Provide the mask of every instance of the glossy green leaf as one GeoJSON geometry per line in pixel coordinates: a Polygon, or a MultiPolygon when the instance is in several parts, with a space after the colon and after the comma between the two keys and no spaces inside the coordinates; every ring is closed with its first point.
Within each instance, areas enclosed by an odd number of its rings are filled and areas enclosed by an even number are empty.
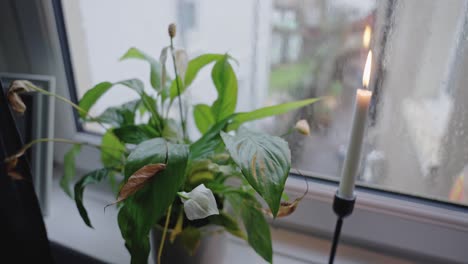
{"type": "Polygon", "coordinates": [[[218,97],[215,101],[212,106],[212,112],[214,116],[216,121],[220,121],[233,114],[236,108],[237,100],[238,86],[237,82],[237,78],[233,69],[228,60],[228,55],[225,55],[223,58],[217,61],[212,70],[212,79],[216,88],[218,93],[218,97]]]}
{"type": "Polygon", "coordinates": [[[141,94],[144,90],[144,85],[142,81],[138,79],[130,79],[121,81],[115,83],[115,85],[120,84],[128,87],[134,90],[138,93],[141,94]]]}
{"type": "Polygon", "coordinates": [[[272,263],[273,254],[271,236],[269,226],[263,214],[259,209],[262,206],[256,201],[254,197],[247,194],[243,194],[232,192],[226,195],[226,197],[234,210],[234,212],[240,216],[246,231],[248,243],[256,252],[268,262],[272,263]]]}
{"type": "Polygon", "coordinates": [[[60,186],[63,190],[69,197],[73,198],[73,196],[72,192],[70,188],[70,185],[76,174],[75,158],[79,153],[81,149],[81,145],[79,144],[74,144],[67,152],[64,157],[64,174],[60,181],[60,186]]]}
{"type": "Polygon", "coordinates": [[[277,115],[284,114],[288,112],[305,106],[316,102],[320,100],[320,98],[312,98],[303,100],[300,101],[290,102],[273,106],[266,107],[262,108],[249,112],[239,113],[233,118],[232,123],[228,126],[227,130],[229,131],[237,129],[243,123],[255,120],[277,115]]]}
{"type": "Polygon", "coordinates": [[[197,228],[190,226],[186,226],[188,227],[184,228],[180,235],[180,240],[182,244],[187,251],[190,255],[193,255],[198,248],[200,243],[201,237],[201,231],[197,228]]]}
{"type": "Polygon", "coordinates": [[[101,158],[102,164],[106,167],[120,167],[123,162],[124,155],[125,151],[125,147],[115,135],[113,130],[107,130],[105,134],[104,134],[102,138],[101,149],[101,158]]]}
{"type": "Polygon", "coordinates": [[[131,59],[137,59],[147,61],[150,65],[150,81],[151,85],[155,90],[159,91],[160,89],[161,66],[159,62],[149,55],[140,50],[136,48],[132,47],[120,58],[120,60],[131,59]]]}
{"type": "Polygon", "coordinates": [[[83,203],[83,195],[85,187],[90,184],[94,184],[102,181],[108,177],[113,172],[106,168],[93,171],[85,175],[76,183],[74,188],[75,198],[75,202],[81,217],[88,227],[93,228],[86,210],[83,203]]]}
{"type": "Polygon", "coordinates": [[[195,160],[204,158],[219,151],[223,149],[223,143],[220,136],[220,132],[227,126],[229,122],[231,117],[229,117],[217,123],[213,126],[200,138],[190,146],[190,156],[189,160],[193,161],[195,160]]]}
{"type": "Polygon", "coordinates": [[[204,104],[199,104],[194,106],[194,117],[195,123],[199,131],[203,134],[207,131],[208,131],[210,127],[214,125],[215,121],[215,118],[211,111],[211,109],[208,105],[204,104]]]}
{"type": "Polygon", "coordinates": [[[119,212],[118,221],[121,232],[132,258],[132,263],[147,263],[150,248],[149,241],[149,233],[151,229],[165,214],[169,206],[174,201],[177,192],[185,180],[185,175],[188,153],[188,149],[186,145],[172,144],[161,138],[157,138],[143,142],[137,146],[129,156],[128,156],[124,175],[126,180],[135,172],[147,164],[163,163],[167,164],[166,169],[161,172],[144,187],[128,198],[123,202],[123,206],[119,212]]]}
{"type": "Polygon", "coordinates": [[[280,138],[261,133],[252,132],[242,128],[235,137],[221,131],[221,136],[232,158],[241,169],[242,173],[248,182],[264,199],[269,206],[274,217],[276,216],[280,206],[281,198],[286,180],[289,174],[291,163],[291,155],[287,142],[280,138]]]}
{"type": "Polygon", "coordinates": [[[156,105],[157,103],[155,99],[146,93],[144,91],[141,95],[142,103],[146,109],[150,112],[151,116],[150,119],[150,123],[160,134],[162,131],[162,123],[161,118],[157,110],[157,106],[156,105]]]}
{"type": "Polygon", "coordinates": [[[158,132],[154,129],[148,125],[144,124],[138,125],[127,125],[114,129],[113,131],[116,137],[121,141],[125,143],[138,144],[142,142],[159,136],[158,132]]]}
{"type": "Polygon", "coordinates": [[[208,217],[209,222],[212,224],[224,227],[226,231],[235,236],[246,240],[247,238],[246,234],[241,230],[236,221],[236,220],[224,212],[220,212],[220,214],[218,215],[213,215],[208,217]]]}
{"type": "Polygon", "coordinates": [[[84,110],[86,112],[80,112],[79,114],[81,118],[85,118],[90,109],[102,95],[108,91],[113,85],[112,83],[108,82],[102,82],[96,85],[85,93],[79,103],[80,108],[84,110]]]}
{"type": "Polygon", "coordinates": [[[86,112],[80,112],[80,117],[85,119],[87,113],[91,108],[98,100],[102,96],[111,88],[115,85],[120,84],[132,89],[139,93],[143,92],[144,88],[143,84],[140,80],[136,79],[130,79],[114,83],[106,82],[102,82],[96,85],[85,93],[79,103],[80,108],[86,112]]]}
{"type": "Polygon", "coordinates": [[[163,121],[165,122],[164,127],[162,133],[162,137],[169,141],[170,142],[178,143],[183,141],[182,129],[180,127],[180,123],[177,122],[173,119],[167,119],[163,121]]]}
{"type": "Polygon", "coordinates": [[[171,83],[171,85],[169,89],[169,96],[172,102],[178,95],[179,97],[179,93],[177,85],[179,85],[180,93],[181,95],[185,91],[185,87],[182,82],[179,76],[178,78],[174,78],[174,79],[171,83]],[[178,84],[177,82],[178,80],[178,84]]]}
{"type": "Polygon", "coordinates": [[[185,74],[185,78],[184,82],[187,87],[191,84],[196,77],[198,73],[202,68],[215,61],[217,61],[223,58],[225,56],[222,54],[205,54],[197,57],[189,61],[186,73],[185,74]]]}
{"type": "MultiPolygon", "coordinates": [[[[185,73],[185,77],[181,89],[180,93],[182,94],[191,84],[196,77],[200,70],[211,63],[221,59],[225,56],[221,54],[204,54],[193,59],[189,61],[186,72],[185,73]]],[[[172,101],[177,96],[177,88],[174,80],[170,89],[170,97],[172,101]]]]}
{"type": "Polygon", "coordinates": [[[96,118],[99,122],[112,125],[113,126],[121,126],[130,125],[134,124],[136,110],[141,106],[141,99],[136,99],[138,100],[133,100],[124,104],[120,106],[110,107],[105,110],[101,115],[96,118]]]}

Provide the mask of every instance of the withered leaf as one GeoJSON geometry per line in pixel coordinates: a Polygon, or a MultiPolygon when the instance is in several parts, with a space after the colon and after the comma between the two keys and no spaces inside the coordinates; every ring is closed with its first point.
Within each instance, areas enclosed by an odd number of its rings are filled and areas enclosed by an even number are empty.
{"type": "MultiPolygon", "coordinates": [[[[281,202],[280,205],[278,213],[276,217],[285,217],[291,215],[296,209],[299,203],[302,199],[304,197],[301,197],[296,199],[292,202],[281,202]]],[[[273,216],[270,209],[263,209],[264,213],[270,216],[270,217],[274,217],[273,216]]]]}
{"type": "Polygon", "coordinates": [[[5,158],[6,167],[8,172],[14,170],[12,169],[16,168],[18,161],[18,157],[15,155],[10,157],[6,159],[5,158]]]}
{"type": "MultiPolygon", "coordinates": [[[[304,177],[305,180],[307,185],[307,188],[304,194],[300,197],[296,199],[292,202],[281,202],[280,205],[277,216],[275,217],[285,217],[291,215],[296,209],[300,201],[305,197],[308,192],[309,188],[308,183],[306,178],[304,177]]],[[[270,216],[270,217],[274,217],[273,216],[270,209],[262,209],[264,213],[270,216]]],[[[297,170],[298,174],[302,175],[299,170],[297,170]]]]}
{"type": "Polygon", "coordinates": [[[24,180],[24,177],[19,173],[15,171],[8,171],[8,176],[13,180],[24,180]]]}
{"type": "Polygon", "coordinates": [[[11,83],[11,84],[8,90],[7,95],[8,100],[13,110],[19,113],[24,113],[26,109],[26,106],[23,101],[19,95],[21,93],[34,91],[31,87],[36,87],[31,82],[24,80],[16,80],[11,83]]]}
{"type": "Polygon", "coordinates": [[[119,193],[118,200],[112,204],[118,203],[124,200],[142,188],[159,172],[166,168],[166,164],[160,163],[156,164],[150,164],[143,167],[135,172],[134,174],[130,176],[128,180],[122,187],[119,193]]]}
{"type": "Polygon", "coordinates": [[[20,113],[24,113],[26,110],[26,106],[20,96],[16,93],[8,93],[7,97],[11,107],[15,112],[20,113]]]}

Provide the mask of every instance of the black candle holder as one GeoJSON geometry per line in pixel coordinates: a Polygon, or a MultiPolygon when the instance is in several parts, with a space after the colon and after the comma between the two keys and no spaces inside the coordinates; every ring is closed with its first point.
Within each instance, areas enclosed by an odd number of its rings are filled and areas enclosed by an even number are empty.
{"type": "Polygon", "coordinates": [[[337,247],[339,242],[341,230],[343,223],[343,219],[348,216],[352,214],[356,198],[355,195],[352,199],[348,199],[340,197],[337,192],[334,197],[333,206],[334,211],[337,216],[337,220],[334,233],[332,245],[330,254],[329,259],[329,264],[333,264],[336,253],[337,247]]]}

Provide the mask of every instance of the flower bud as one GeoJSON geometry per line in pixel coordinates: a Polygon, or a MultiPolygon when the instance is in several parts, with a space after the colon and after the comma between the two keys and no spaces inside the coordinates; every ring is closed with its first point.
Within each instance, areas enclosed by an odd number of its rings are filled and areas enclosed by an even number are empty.
{"type": "Polygon", "coordinates": [[[305,119],[301,119],[303,120],[300,120],[296,123],[295,128],[298,132],[304,135],[310,135],[310,128],[308,123],[305,119]]]}
{"type": "Polygon", "coordinates": [[[176,25],[173,23],[171,23],[168,28],[168,31],[170,38],[174,38],[176,34],[176,25]]]}

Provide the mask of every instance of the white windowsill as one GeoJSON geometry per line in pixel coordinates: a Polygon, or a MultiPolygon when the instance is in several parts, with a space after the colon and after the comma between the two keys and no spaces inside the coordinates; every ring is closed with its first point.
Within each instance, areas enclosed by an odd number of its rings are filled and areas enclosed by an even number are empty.
{"type": "MultiPolygon", "coordinates": [[[[86,226],[79,215],[73,200],[66,196],[58,185],[58,178],[62,173],[61,168],[54,168],[55,178],[50,208],[50,214],[45,218],[49,239],[98,259],[112,263],[129,263],[130,259],[117,225],[117,211],[115,207],[108,207],[104,214],[103,209],[105,205],[112,202],[114,198],[110,190],[102,186],[91,186],[85,190],[84,203],[92,223],[95,229],[91,229],[86,226]]],[[[276,222],[271,227],[275,254],[274,259],[276,263],[323,263],[327,261],[330,244],[330,239],[314,235],[314,232],[296,232],[284,227],[284,222],[277,227],[276,222]]],[[[360,247],[355,247],[348,244],[341,243],[338,252],[339,263],[400,263],[410,263],[403,259],[398,257],[391,257],[387,254],[378,253],[374,251],[360,247]]],[[[225,240],[224,251],[225,259],[223,263],[240,263],[239,258],[243,259],[245,263],[263,263],[260,257],[243,241],[230,236],[225,240]]],[[[306,199],[319,196],[320,189],[313,186],[306,199]]],[[[297,182],[297,191],[302,192],[300,183],[305,181],[301,180],[296,182],[292,179],[288,185],[291,190],[297,182]]],[[[319,220],[311,213],[301,220],[312,222],[319,220]]],[[[306,204],[301,204],[293,217],[297,214],[302,215],[301,210],[307,208],[306,204]]]]}

